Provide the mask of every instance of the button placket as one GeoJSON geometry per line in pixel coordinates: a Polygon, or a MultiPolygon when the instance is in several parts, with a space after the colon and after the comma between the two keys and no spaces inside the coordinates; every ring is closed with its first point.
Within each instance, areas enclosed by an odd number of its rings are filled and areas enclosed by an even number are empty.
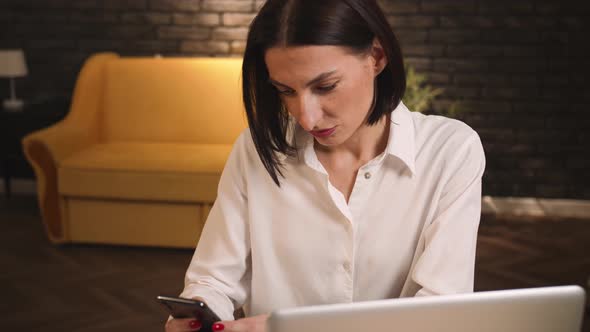
{"type": "Polygon", "coordinates": [[[335,285],[334,290],[338,293],[338,297],[347,302],[352,301],[354,295],[352,269],[352,258],[351,254],[354,249],[354,228],[352,223],[347,222],[343,224],[344,228],[340,238],[342,250],[338,250],[338,253],[332,269],[331,270],[334,275],[335,285]]]}
{"type": "Polygon", "coordinates": [[[355,231],[352,227],[349,231],[349,243],[350,247],[349,248],[348,253],[341,264],[341,268],[345,276],[345,280],[348,299],[352,301],[354,294],[354,265],[355,231]]]}
{"type": "Polygon", "coordinates": [[[359,169],[356,178],[353,190],[349,200],[348,205],[350,208],[352,215],[358,218],[366,202],[368,191],[371,187],[372,183],[370,179],[372,178],[375,167],[371,165],[365,165],[359,169]]]}
{"type": "Polygon", "coordinates": [[[353,285],[352,267],[351,263],[347,262],[344,262],[341,267],[342,267],[343,272],[344,276],[343,283],[344,281],[345,290],[344,292],[349,300],[352,300],[354,294],[353,285]]]}
{"type": "MultiPolygon", "coordinates": [[[[356,201],[358,198],[355,196],[361,195],[364,189],[367,184],[367,173],[371,174],[370,170],[371,171],[369,167],[365,166],[362,167],[358,169],[355,181],[349,202],[356,201]]],[[[370,174],[369,177],[371,176],[370,174]]]]}
{"type": "Polygon", "coordinates": [[[342,267],[344,271],[350,273],[351,271],[351,266],[350,262],[346,261],[343,264],[342,262],[342,267]]]}

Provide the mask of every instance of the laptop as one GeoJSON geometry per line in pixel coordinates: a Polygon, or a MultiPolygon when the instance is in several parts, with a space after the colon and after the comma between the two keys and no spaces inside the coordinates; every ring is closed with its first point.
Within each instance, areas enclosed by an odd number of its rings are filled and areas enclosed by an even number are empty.
{"type": "Polygon", "coordinates": [[[272,313],[268,321],[269,332],[353,332],[374,331],[419,332],[581,332],[585,301],[585,290],[578,286],[559,286],[482,292],[463,294],[393,299],[342,304],[324,305],[278,310],[272,313]]]}

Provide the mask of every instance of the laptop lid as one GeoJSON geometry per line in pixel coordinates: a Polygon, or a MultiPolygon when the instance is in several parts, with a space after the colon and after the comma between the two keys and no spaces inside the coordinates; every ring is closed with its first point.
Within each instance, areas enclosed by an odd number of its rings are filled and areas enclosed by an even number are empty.
{"type": "Polygon", "coordinates": [[[583,288],[576,286],[546,287],[495,291],[450,295],[393,299],[342,304],[324,305],[286,309],[273,312],[268,320],[269,332],[333,332],[387,331],[438,332],[557,332],[580,332],[584,310],[585,294],[583,288]]]}

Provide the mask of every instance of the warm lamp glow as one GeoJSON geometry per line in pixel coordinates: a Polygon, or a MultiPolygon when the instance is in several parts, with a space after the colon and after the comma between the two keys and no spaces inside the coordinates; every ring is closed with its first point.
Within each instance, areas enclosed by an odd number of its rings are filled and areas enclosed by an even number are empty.
{"type": "Polygon", "coordinates": [[[8,77],[10,80],[10,87],[11,95],[10,99],[4,100],[3,105],[4,109],[10,111],[16,111],[22,109],[23,105],[23,101],[16,98],[14,83],[14,78],[19,77],[23,77],[27,75],[28,71],[25,60],[24,52],[21,50],[0,50],[0,77],[8,77]]]}

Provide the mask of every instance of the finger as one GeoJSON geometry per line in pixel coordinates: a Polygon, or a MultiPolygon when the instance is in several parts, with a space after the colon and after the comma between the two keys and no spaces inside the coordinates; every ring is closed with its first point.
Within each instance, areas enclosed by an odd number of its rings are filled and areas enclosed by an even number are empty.
{"type": "Polygon", "coordinates": [[[232,321],[222,321],[214,323],[212,327],[212,330],[216,332],[224,331],[225,332],[246,332],[250,331],[249,328],[251,325],[246,320],[242,319],[238,320],[232,321]]]}
{"type": "Polygon", "coordinates": [[[175,319],[169,320],[166,324],[166,331],[169,332],[196,331],[198,331],[201,329],[202,325],[200,321],[193,318],[185,318],[181,319],[175,319]]]}
{"type": "Polygon", "coordinates": [[[231,321],[220,321],[213,324],[212,330],[217,332],[221,331],[228,332],[241,332],[262,331],[266,331],[266,322],[269,316],[265,314],[231,321]]]}
{"type": "Polygon", "coordinates": [[[224,331],[225,332],[244,332],[248,331],[248,324],[244,323],[246,322],[242,320],[237,320],[233,321],[223,321],[217,322],[212,326],[212,330],[216,332],[224,331]]]}
{"type": "Polygon", "coordinates": [[[233,325],[231,321],[221,321],[217,322],[212,325],[212,329],[214,332],[225,331],[233,331],[232,326],[233,325]]]}

